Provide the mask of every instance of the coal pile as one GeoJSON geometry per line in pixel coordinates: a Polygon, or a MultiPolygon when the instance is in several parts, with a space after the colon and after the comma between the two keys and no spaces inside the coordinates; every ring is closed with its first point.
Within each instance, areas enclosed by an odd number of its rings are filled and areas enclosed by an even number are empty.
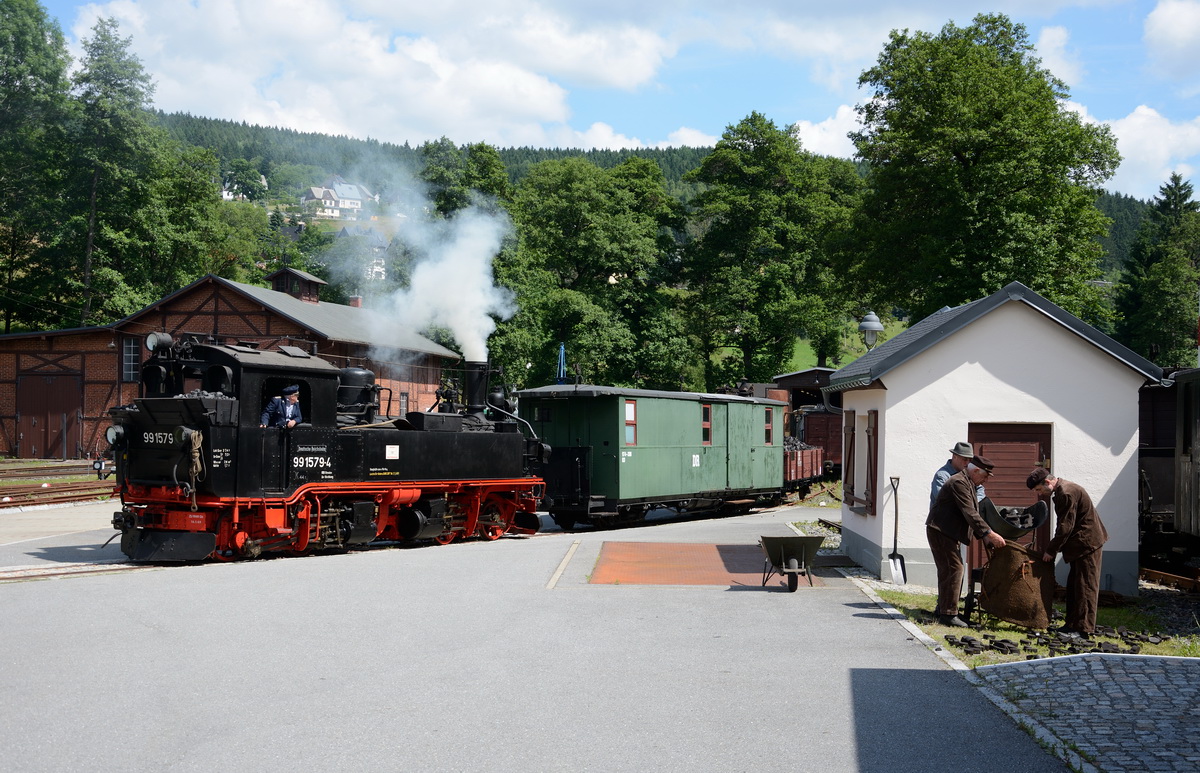
{"type": "Polygon", "coordinates": [[[1028,631],[1024,637],[1016,641],[983,632],[979,637],[971,635],[945,635],[945,640],[948,645],[962,649],[967,656],[978,655],[990,650],[1006,656],[1024,656],[1026,660],[1089,653],[1116,654],[1140,654],[1143,644],[1159,644],[1172,639],[1169,634],[1158,632],[1154,633],[1133,631],[1123,626],[1115,629],[1101,624],[1092,635],[1084,635],[1053,629],[1045,631],[1028,631]]]}
{"type": "Polygon", "coordinates": [[[1035,521],[1034,513],[1028,508],[1002,508],[998,510],[999,515],[1009,524],[1016,529],[1026,531],[1031,530],[1037,526],[1040,522],[1035,521]]]}

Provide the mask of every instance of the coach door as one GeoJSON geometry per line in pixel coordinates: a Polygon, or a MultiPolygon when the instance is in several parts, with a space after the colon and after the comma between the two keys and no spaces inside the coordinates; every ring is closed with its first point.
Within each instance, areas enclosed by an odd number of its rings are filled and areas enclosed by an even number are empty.
{"type": "Polygon", "coordinates": [[[18,416],[17,457],[22,458],[78,458],[82,457],[81,442],[82,391],[80,375],[58,375],[28,374],[17,377],[16,407],[18,416]]]}
{"type": "Polygon", "coordinates": [[[726,489],[735,489],[752,488],[754,481],[754,461],[755,448],[762,445],[763,427],[761,407],[753,404],[739,403],[728,403],[726,412],[727,430],[727,472],[726,489]]]}

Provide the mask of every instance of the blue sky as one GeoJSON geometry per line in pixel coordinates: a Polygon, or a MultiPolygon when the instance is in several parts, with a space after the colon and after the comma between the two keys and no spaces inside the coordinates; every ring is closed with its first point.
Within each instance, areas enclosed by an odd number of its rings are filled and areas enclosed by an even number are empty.
{"type": "Polygon", "coordinates": [[[1002,12],[1026,26],[1044,64],[1071,88],[1070,109],[1111,126],[1125,160],[1106,188],[1149,200],[1173,171],[1200,186],[1200,0],[1006,0],[985,5],[955,0],[893,2],[817,3],[806,0],[625,0],[554,2],[499,0],[129,0],[93,3],[42,0],[76,50],[98,16],[113,16],[156,83],[155,105],[162,110],[410,144],[445,136],[458,143],[485,141],[501,147],[629,147],[713,144],[725,128],[757,110],[781,125],[797,124],[806,149],[850,158],[854,149],[845,135],[856,127],[854,107],[865,97],[855,84],[862,71],[874,63],[891,29],[938,31],[948,20],[965,27],[978,12],[1002,12]]]}

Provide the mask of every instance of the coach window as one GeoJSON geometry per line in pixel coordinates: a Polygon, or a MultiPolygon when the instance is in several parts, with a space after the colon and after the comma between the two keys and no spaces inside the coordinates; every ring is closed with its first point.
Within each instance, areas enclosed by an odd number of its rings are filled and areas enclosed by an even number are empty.
{"type": "Polygon", "coordinates": [[[702,404],[701,426],[702,436],[702,445],[708,446],[712,445],[712,408],[711,404],[702,404]]]}
{"type": "Polygon", "coordinates": [[[773,445],[773,407],[765,407],[765,445],[773,445]]]}
{"type": "Polygon", "coordinates": [[[123,337],[122,342],[122,380],[126,382],[137,382],[140,378],[140,366],[141,362],[140,355],[140,341],[135,337],[123,337]]]}
{"type": "Polygon", "coordinates": [[[625,400],[625,445],[630,446],[636,445],[637,437],[636,400],[625,400]]]}

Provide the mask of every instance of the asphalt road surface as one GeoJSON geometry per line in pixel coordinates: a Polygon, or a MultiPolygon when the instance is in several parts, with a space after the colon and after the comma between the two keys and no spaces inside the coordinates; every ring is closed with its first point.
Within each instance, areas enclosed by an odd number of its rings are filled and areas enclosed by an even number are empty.
{"type": "Polygon", "coordinates": [[[588,582],[604,541],[754,545],[761,534],[783,534],[796,513],[785,510],[726,519],[668,522],[632,530],[542,533],[534,537],[335,555],[123,570],[115,541],[102,549],[112,506],[48,510],[24,524],[0,512],[0,652],[0,771],[755,771],[1002,772],[1067,769],[844,578],[831,571],[824,586],[787,594],[780,586],[593,585],[588,582]]]}

